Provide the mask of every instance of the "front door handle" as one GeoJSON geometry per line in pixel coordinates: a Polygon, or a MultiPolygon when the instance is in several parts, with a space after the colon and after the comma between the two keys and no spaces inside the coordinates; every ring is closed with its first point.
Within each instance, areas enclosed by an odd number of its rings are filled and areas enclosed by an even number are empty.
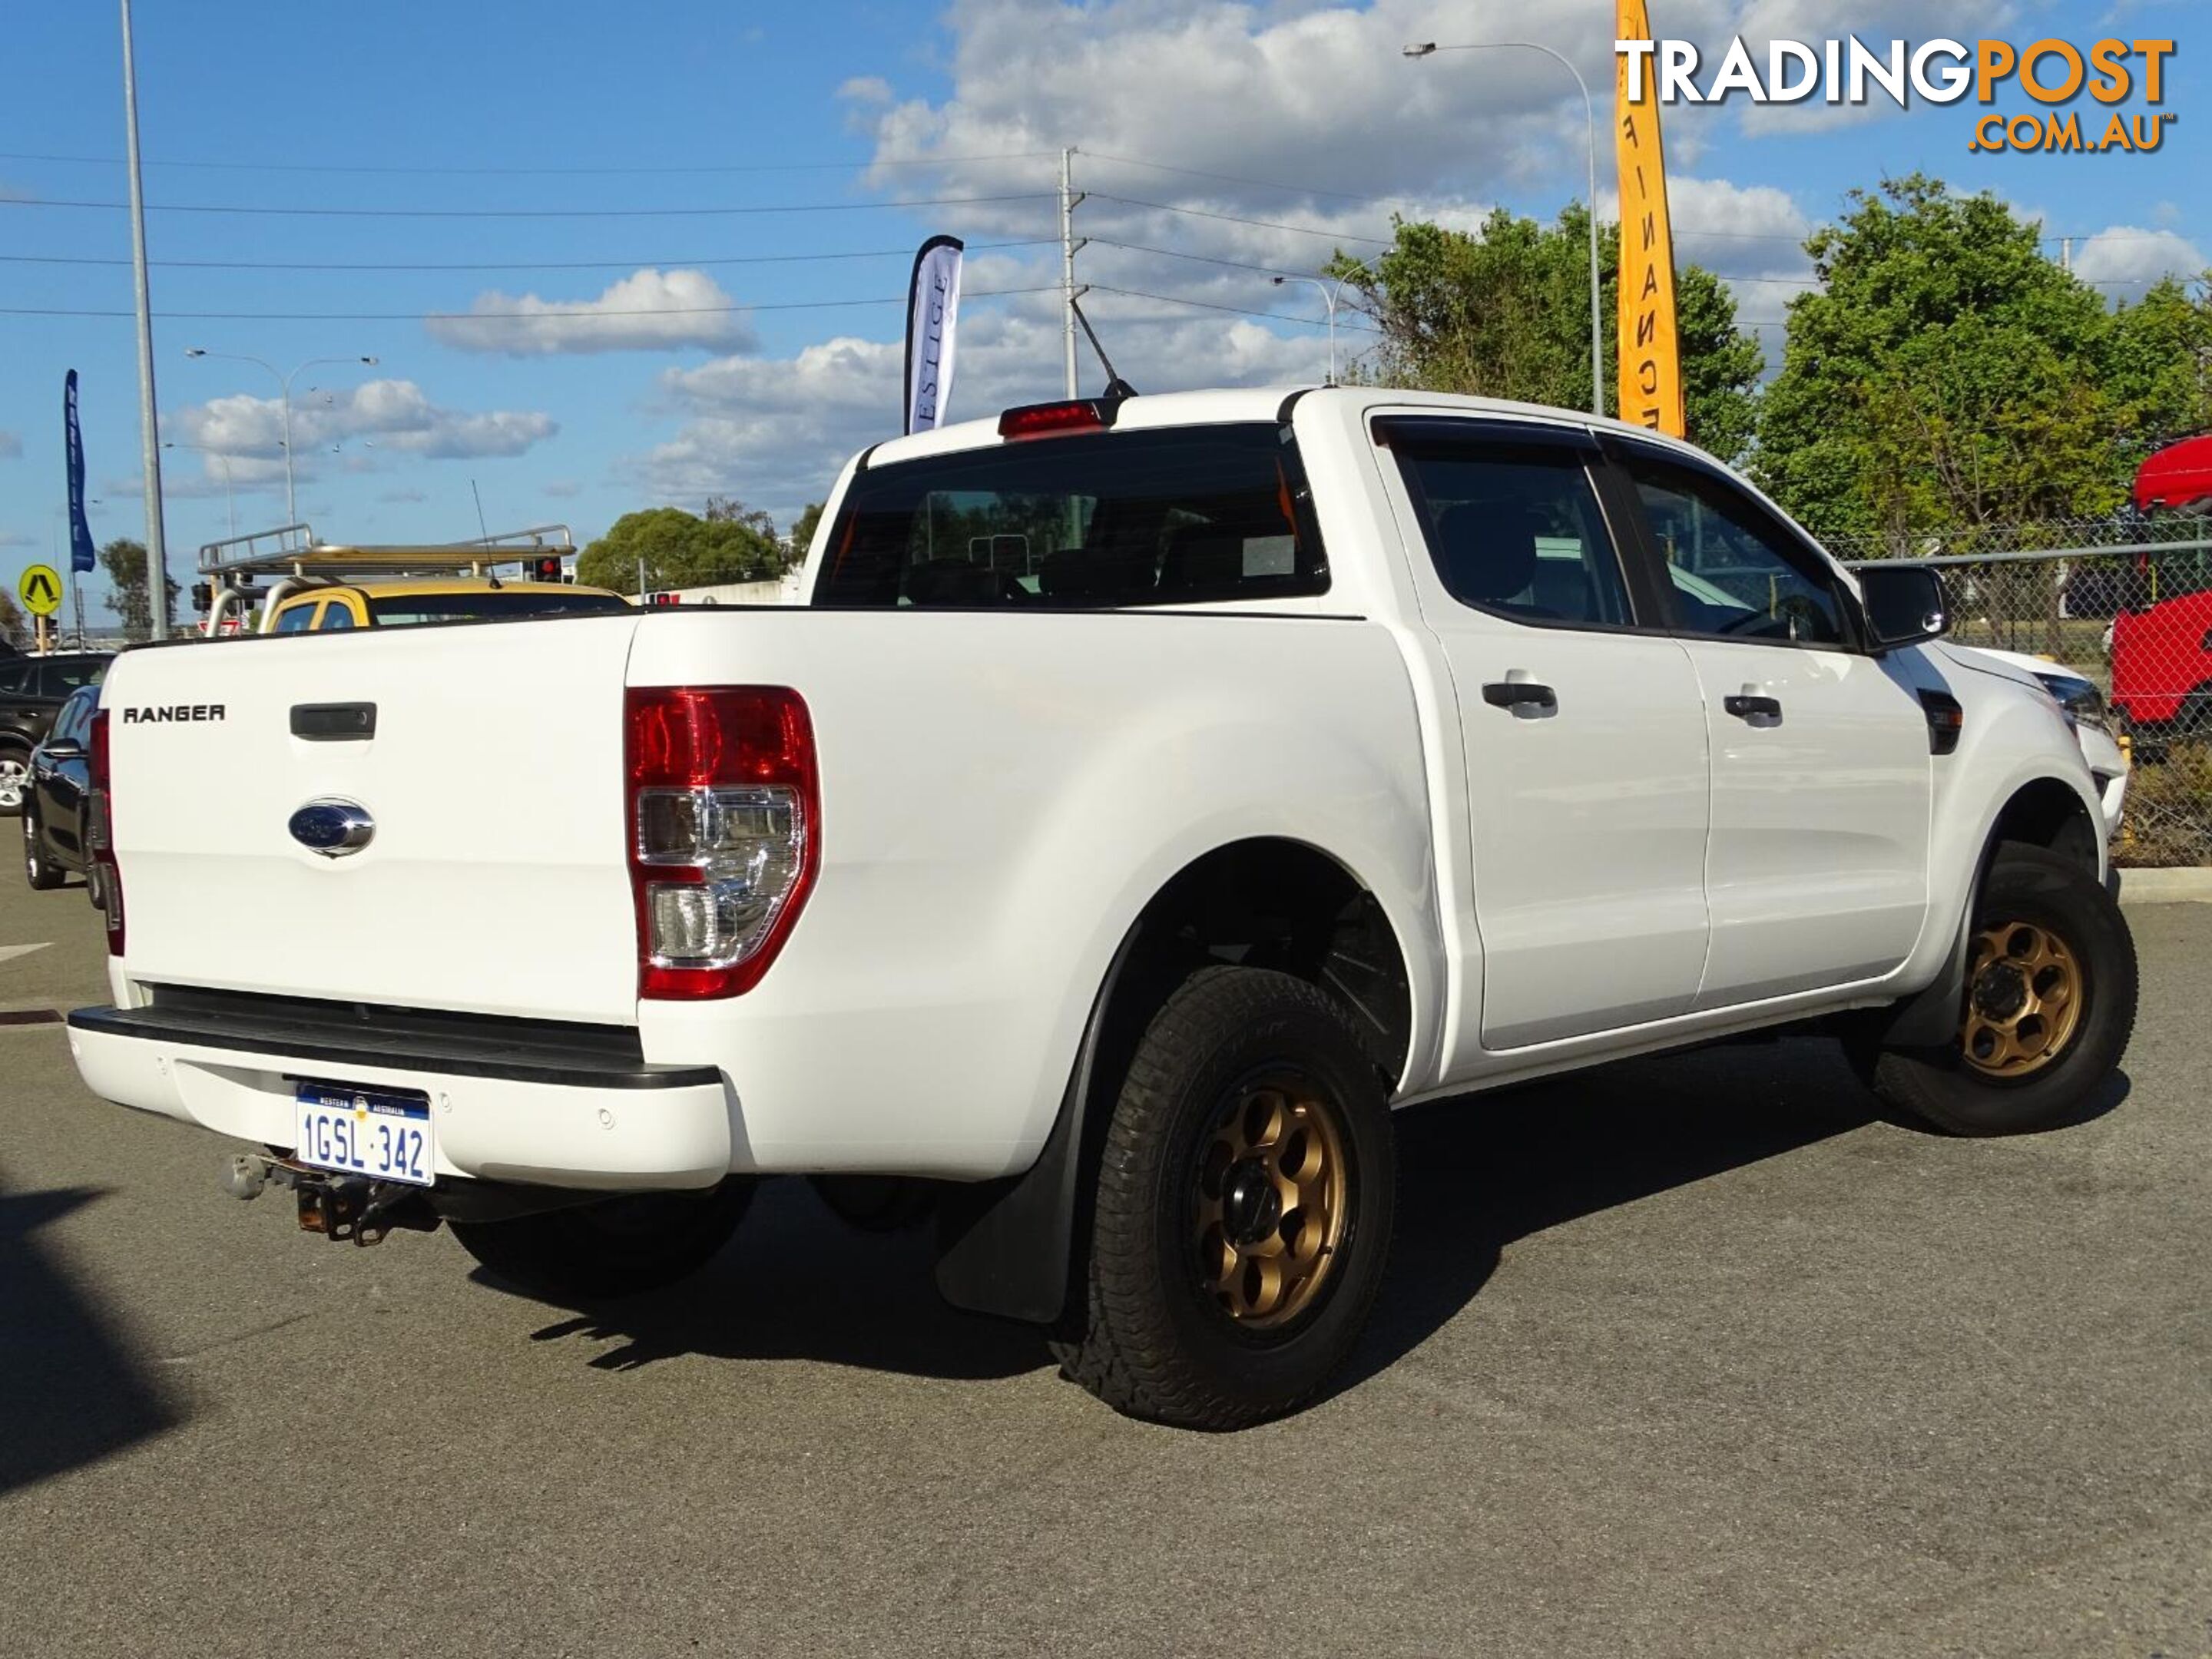
{"type": "Polygon", "coordinates": [[[1531,681],[1509,680],[1486,684],[1481,687],[1484,701],[1492,706],[1516,711],[1526,708],[1533,712],[1553,712],[1558,707],[1556,694],[1549,685],[1531,681]]]}
{"type": "Polygon", "coordinates": [[[1783,712],[1781,702],[1773,696],[1746,693],[1725,696],[1723,706],[1729,714],[1747,720],[1763,719],[1779,720],[1783,712]]]}

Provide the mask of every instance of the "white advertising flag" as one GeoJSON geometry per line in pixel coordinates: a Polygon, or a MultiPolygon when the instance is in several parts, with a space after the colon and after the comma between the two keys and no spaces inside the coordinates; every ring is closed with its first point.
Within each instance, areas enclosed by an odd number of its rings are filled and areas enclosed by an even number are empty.
{"type": "Polygon", "coordinates": [[[955,360],[956,331],[963,244],[958,238],[939,235],[927,240],[917,252],[912,278],[906,346],[906,432],[914,433],[933,429],[940,423],[951,389],[955,360]]]}

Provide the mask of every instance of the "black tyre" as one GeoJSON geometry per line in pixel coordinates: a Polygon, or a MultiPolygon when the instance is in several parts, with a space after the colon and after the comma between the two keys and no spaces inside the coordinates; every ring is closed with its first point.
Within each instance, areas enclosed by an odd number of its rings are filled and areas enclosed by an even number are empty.
{"type": "Polygon", "coordinates": [[[2130,931],[2116,902],[2087,867],[2040,848],[2008,843],[1999,849],[1976,899],[1958,1042],[1944,1054],[1887,1051],[1875,1057],[1871,1081],[1888,1103],[1950,1133],[1980,1136],[2032,1132],[2059,1126],[2078,1116],[2118,1066],[2131,1033],[2137,1002],[2137,966],[2130,931]]]}
{"type": "Polygon", "coordinates": [[[640,1194],[499,1221],[450,1223],[457,1240],[492,1274],[526,1289],[562,1297],[605,1298],[641,1293],[672,1284],[703,1267],[732,1236],[750,1205],[755,1183],[750,1177],[731,1176],[715,1187],[700,1191],[640,1194]]]}
{"type": "Polygon", "coordinates": [[[24,867],[28,885],[35,890],[49,890],[60,887],[64,881],[64,872],[46,854],[35,812],[26,804],[21,815],[24,867]]]}
{"type": "Polygon", "coordinates": [[[1311,1396],[1345,1359],[1363,1327],[1382,1276],[1393,1225],[1396,1174],[1386,1083],[1343,1005],[1307,982],[1273,970],[1214,966],[1191,976],[1166,1000],[1139,1043],[1106,1131],[1085,1274],[1073,1297],[1073,1330],[1053,1346],[1068,1376],[1120,1412],[1172,1425],[1209,1430],[1237,1429],[1293,1408],[1311,1396]]]}

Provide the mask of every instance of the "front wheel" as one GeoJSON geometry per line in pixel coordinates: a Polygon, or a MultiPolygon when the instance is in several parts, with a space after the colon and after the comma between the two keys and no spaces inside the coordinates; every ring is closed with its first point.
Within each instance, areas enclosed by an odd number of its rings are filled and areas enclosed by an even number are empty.
{"type": "Polygon", "coordinates": [[[603,1298],[637,1294],[672,1284],[703,1267],[732,1237],[750,1205],[755,1183],[750,1177],[731,1176],[702,1191],[639,1194],[498,1221],[449,1223],[458,1242],[492,1274],[525,1288],[561,1297],[603,1298]]]}
{"type": "Polygon", "coordinates": [[[1212,966],[1190,977],[1169,997],[1140,1040],[1107,1129],[1076,1329],[1053,1345],[1068,1376],[1121,1413],[1174,1425],[1211,1430],[1237,1429],[1291,1409],[1312,1395],[1344,1360],[1362,1329],[1382,1278],[1393,1225],[1395,1170],[1386,1085],[1345,1007],[1310,983],[1272,970],[1212,966]]]}
{"type": "Polygon", "coordinates": [[[2132,1030],[2137,1000],[2137,965],[2130,933],[2118,904],[2087,867],[2038,848],[2008,843],[2000,848],[1976,897],[1958,1034],[1954,1046],[1942,1054],[1891,1051],[1875,1057],[1873,1085],[1887,1103],[1953,1134],[1983,1136],[2031,1132],[2059,1126],[2078,1115],[2118,1065],[2132,1030]]]}

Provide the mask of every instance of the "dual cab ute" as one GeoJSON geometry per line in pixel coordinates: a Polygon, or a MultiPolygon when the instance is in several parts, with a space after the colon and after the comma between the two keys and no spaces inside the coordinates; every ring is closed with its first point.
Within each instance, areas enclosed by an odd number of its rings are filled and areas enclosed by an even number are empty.
{"type": "Polygon", "coordinates": [[[804,607],[684,609],[476,624],[463,651],[435,627],[130,650],[108,676],[94,743],[113,1003],[70,1017],[76,1063],[98,1094],[252,1144],[228,1166],[234,1190],[291,1188],[307,1225],[358,1240],[444,1222],[494,1273],[566,1296],[603,1296],[671,1280],[722,1247],[759,1176],[803,1171],[843,1192],[901,1177],[935,1197],[941,1290],[955,1304],[1046,1326],[1068,1374],[1121,1411],[1200,1428],[1240,1426],[1310,1398],[1352,1345],[1383,1273],[1395,1201],[1391,1108],[1499,1085],[1767,1027],[1828,1022],[1888,1101],[1959,1134],[2036,1130],[2082,1111],[2120,1060],[2136,1003],[2132,944],[2106,889],[2097,796],[2061,708],[2031,678],[1943,645],[1941,586],[1924,568],[1845,572],[1746,483],[1689,447],[1557,410],[1350,387],[1194,393],[1036,406],[877,446],[845,469],[809,557],[804,607]]]}

